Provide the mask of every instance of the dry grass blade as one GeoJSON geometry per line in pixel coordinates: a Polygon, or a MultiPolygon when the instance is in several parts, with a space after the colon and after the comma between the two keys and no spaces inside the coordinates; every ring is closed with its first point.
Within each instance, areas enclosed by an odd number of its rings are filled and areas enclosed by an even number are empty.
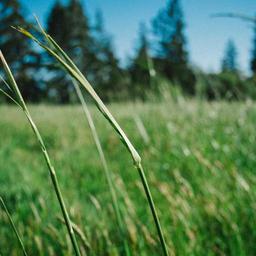
{"type": "Polygon", "coordinates": [[[139,115],[135,114],[134,113],[133,118],[140,134],[145,144],[148,145],[150,144],[150,138],[144,125],[139,115]]]}
{"type": "Polygon", "coordinates": [[[24,245],[20,236],[16,228],[14,223],[8,210],[2,198],[3,197],[0,197],[0,201],[5,212],[7,216],[11,226],[18,240],[22,250],[24,256],[27,256],[28,254],[26,252],[24,245]]]}
{"type": "Polygon", "coordinates": [[[98,108],[113,127],[117,132],[120,136],[120,138],[131,154],[133,159],[136,166],[140,165],[141,159],[138,153],[128,138],[115,119],[112,115],[99,97],[90,84],[71,60],[51,37],[45,33],[43,29],[41,29],[43,35],[46,41],[46,44],[42,43],[29,32],[22,28],[16,28],[19,32],[30,38],[51,55],[60,63],[63,69],[67,71],[70,75],[72,77],[80,84],[84,87],[91,96],[95,103],[98,108]],[[54,49],[50,48],[54,46],[54,49]]]}
{"type": "Polygon", "coordinates": [[[61,48],[43,29],[39,24],[40,30],[41,28],[41,33],[44,37],[45,43],[41,42],[30,33],[22,28],[17,28],[17,30],[33,40],[59,62],[64,70],[69,73],[71,77],[75,79],[78,83],[84,87],[91,96],[100,111],[109,122],[119,135],[121,140],[131,154],[132,158],[140,176],[151,211],[154,219],[164,255],[168,255],[168,251],[163,234],[152,196],[151,194],[145,174],[141,164],[141,158],[132,144],[126,135],[110,112],[104,104],[93,88],[84,76],[72,61],[61,48]]]}
{"type": "Polygon", "coordinates": [[[47,164],[54,190],[56,194],[62,213],[65,220],[66,226],[76,255],[80,256],[80,252],[79,249],[73,229],[71,223],[69,215],[67,211],[61,191],[59,185],[55,170],[51,163],[49,155],[44,143],[44,142],[38,129],[33,120],[27,107],[14,78],[10,69],[1,51],[0,52],[0,58],[1,60],[8,79],[7,82],[9,87],[10,87],[14,94],[16,99],[15,100],[17,103],[22,109],[27,118],[36,137],[38,141],[45,159],[47,164]]]}
{"type": "MultiPolygon", "coordinates": [[[[88,240],[85,235],[83,231],[79,228],[79,226],[72,222],[72,226],[75,232],[81,240],[83,245],[85,249],[90,249],[91,247],[88,240]]],[[[63,223],[65,224],[65,220],[61,217],[58,217],[58,221],[59,220],[63,223]]]]}

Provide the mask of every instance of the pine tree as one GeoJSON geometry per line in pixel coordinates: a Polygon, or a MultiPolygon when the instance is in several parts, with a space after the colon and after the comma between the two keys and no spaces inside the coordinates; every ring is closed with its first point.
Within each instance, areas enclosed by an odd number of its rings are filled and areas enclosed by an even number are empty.
{"type": "Polygon", "coordinates": [[[90,66],[89,65],[93,57],[93,50],[92,52],[93,42],[91,34],[89,22],[80,0],[70,0],[70,1],[67,7],[67,17],[69,34],[68,45],[68,51],[71,55],[75,62],[82,71],[82,72],[89,73],[90,66]]]}
{"type": "Polygon", "coordinates": [[[235,44],[232,40],[228,40],[225,50],[223,59],[221,65],[222,71],[218,76],[219,83],[219,87],[218,89],[215,85],[215,89],[218,93],[218,96],[229,100],[232,99],[239,99],[244,96],[242,96],[245,88],[239,73],[237,61],[237,50],[235,44]]]}
{"type": "MultiPolygon", "coordinates": [[[[69,31],[67,8],[64,6],[57,0],[54,4],[51,10],[47,20],[47,31],[61,46],[65,51],[68,51],[69,31]]],[[[60,70],[58,66],[52,65],[47,65],[48,69],[49,78],[47,82],[46,80],[48,91],[48,95],[50,99],[56,102],[64,104],[70,102],[70,92],[72,85],[68,76],[61,70],[60,70]]],[[[46,53],[43,60],[52,62],[50,57],[46,53]]]]}
{"type": "Polygon", "coordinates": [[[67,51],[67,45],[69,32],[68,28],[68,17],[66,8],[63,6],[59,0],[57,0],[54,4],[50,12],[49,16],[47,20],[47,30],[50,35],[54,36],[55,41],[59,44],[61,44],[62,48],[67,51]]]}
{"type": "Polygon", "coordinates": [[[132,60],[132,62],[129,68],[129,70],[131,75],[132,89],[132,93],[133,97],[139,97],[144,100],[145,100],[147,92],[152,89],[151,86],[152,85],[151,80],[151,75],[150,71],[151,71],[149,64],[150,60],[149,51],[150,47],[149,42],[147,38],[147,32],[145,24],[141,24],[140,26],[139,35],[138,48],[137,48],[135,57],[132,60]]]}
{"type": "MultiPolygon", "coordinates": [[[[70,0],[67,5],[62,5],[60,1],[56,1],[51,11],[47,21],[47,31],[55,39],[74,61],[78,66],[82,72],[86,74],[89,79],[93,78],[92,71],[92,64],[95,60],[93,53],[93,41],[91,35],[89,23],[88,19],[81,3],[79,0],[70,0]]],[[[48,70],[54,71],[48,83],[50,90],[49,95],[60,103],[68,103],[77,100],[74,96],[74,89],[69,77],[63,72],[58,69],[59,68],[50,66],[48,70]]]]}
{"type": "Polygon", "coordinates": [[[100,96],[106,101],[113,99],[118,99],[122,98],[126,90],[125,79],[123,79],[124,75],[125,75],[123,71],[119,66],[119,61],[115,53],[114,48],[111,37],[105,30],[104,25],[103,17],[101,12],[97,10],[96,15],[96,19],[93,36],[94,40],[94,52],[95,56],[94,63],[94,80],[96,85],[96,89],[100,96]]]}
{"type": "Polygon", "coordinates": [[[34,102],[40,100],[43,94],[43,91],[40,85],[39,81],[36,80],[35,74],[39,67],[40,60],[40,56],[33,49],[30,41],[25,38],[19,33],[10,27],[13,26],[31,27],[31,24],[27,21],[25,16],[25,12],[18,0],[2,0],[0,3],[0,48],[4,54],[10,66],[14,72],[17,82],[20,84],[22,92],[24,96],[25,100],[34,102]]]}
{"type": "Polygon", "coordinates": [[[237,70],[237,52],[236,47],[233,41],[231,40],[230,39],[227,43],[225,51],[223,60],[222,61],[222,71],[225,72],[236,72],[237,70]]]}
{"type": "Polygon", "coordinates": [[[158,55],[163,58],[169,58],[169,62],[170,61],[177,64],[187,64],[187,53],[185,48],[186,42],[184,34],[184,29],[185,25],[183,19],[183,13],[180,4],[179,0],[172,0],[166,8],[161,10],[156,18],[154,19],[153,24],[154,31],[157,37],[159,37],[159,44],[158,55]]]}
{"type": "Polygon", "coordinates": [[[256,75],[256,22],[254,22],[254,33],[253,46],[251,60],[251,70],[253,73],[253,75],[256,75]]]}
{"type": "Polygon", "coordinates": [[[184,33],[185,24],[183,20],[183,13],[180,4],[180,0],[171,0],[165,9],[162,9],[157,16],[153,21],[153,27],[155,35],[158,37],[158,49],[156,57],[158,64],[157,64],[161,69],[160,71],[168,78],[180,82],[184,89],[189,93],[193,93],[194,91],[193,84],[194,86],[194,77],[188,67],[188,53],[186,49],[186,41],[184,33]]]}

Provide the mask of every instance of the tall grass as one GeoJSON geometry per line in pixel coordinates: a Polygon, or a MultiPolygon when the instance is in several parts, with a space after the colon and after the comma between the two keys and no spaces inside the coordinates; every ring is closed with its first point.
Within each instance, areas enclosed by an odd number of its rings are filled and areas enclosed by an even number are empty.
{"type": "Polygon", "coordinates": [[[1,196],[0,198],[0,202],[6,214],[10,224],[17,238],[21,248],[24,256],[28,256],[27,251],[26,253],[25,247],[21,238],[16,227],[8,210],[6,205],[5,205],[4,201],[1,196]]]}
{"type": "MultiPolygon", "coordinates": [[[[109,106],[121,122],[125,129],[143,153],[146,170],[151,166],[153,170],[147,173],[161,214],[160,221],[166,232],[170,255],[255,255],[256,248],[255,217],[256,181],[255,168],[256,160],[253,153],[256,149],[255,136],[256,104],[252,101],[242,102],[197,102],[193,100],[178,104],[173,102],[149,103],[137,105],[135,111],[132,103],[116,103],[109,106]],[[133,113],[136,112],[145,126],[150,138],[150,146],[145,146],[133,120],[133,113]]],[[[35,105],[28,108],[42,131],[46,145],[51,145],[50,154],[56,158],[56,168],[60,183],[65,189],[65,200],[71,200],[70,214],[89,242],[88,256],[124,255],[123,245],[121,241],[108,187],[98,154],[87,123],[79,106],[63,106],[35,105]]],[[[35,140],[22,115],[12,105],[1,105],[0,110],[0,140],[1,144],[0,155],[0,194],[8,203],[13,220],[30,255],[73,255],[72,246],[65,228],[56,217],[61,214],[54,194],[49,188],[49,181],[46,177],[47,173],[35,140]],[[36,212],[32,211],[31,205],[32,201],[36,212]]],[[[94,111],[90,109],[106,156],[109,168],[114,178],[116,190],[129,241],[128,245],[132,255],[159,256],[161,253],[151,220],[141,195],[143,188],[138,179],[136,171],[130,171],[129,156],[116,137],[106,125],[106,121],[94,111]],[[112,170],[122,170],[122,172],[112,172],[112,170]]],[[[22,255],[19,244],[12,242],[15,238],[4,212],[0,213],[0,250],[3,255],[22,255]]],[[[76,232],[81,254],[84,247],[80,238],[76,232]]]]}
{"type": "Polygon", "coordinates": [[[118,226],[119,228],[120,234],[124,242],[124,246],[126,255],[130,255],[129,248],[125,237],[124,230],[125,225],[122,219],[120,208],[118,202],[116,193],[112,176],[108,166],[104,152],[97,132],[92,116],[86,103],[81,90],[76,80],[72,79],[75,89],[77,95],[81,103],[83,110],[88,122],[97,150],[99,154],[100,160],[102,164],[107,181],[109,188],[112,200],[112,202],[116,217],[118,226]]]}
{"type": "Polygon", "coordinates": [[[148,202],[156,227],[157,231],[160,241],[162,249],[164,255],[168,255],[167,246],[163,234],[159,219],[151,193],[141,162],[141,158],[140,156],[118,123],[107,108],[84,76],[68,56],[54,40],[51,36],[47,34],[39,24],[41,34],[44,38],[45,42],[40,41],[29,32],[21,27],[17,28],[17,30],[26,36],[30,38],[40,46],[44,49],[61,64],[62,68],[74,79],[81,85],[85,88],[90,95],[94,101],[99,110],[113,127],[120,137],[121,140],[127,149],[130,153],[133,160],[135,166],[138,171],[148,202]]]}
{"type": "Polygon", "coordinates": [[[53,187],[55,192],[62,212],[68,232],[74,249],[76,256],[80,256],[80,253],[70,218],[66,208],[62,194],[59,185],[56,173],[54,168],[52,164],[47,150],[45,144],[37,127],[33,120],[31,115],[21,94],[19,88],[9,67],[1,51],[0,52],[0,57],[7,77],[7,81],[2,79],[5,84],[8,88],[10,92],[5,92],[3,89],[2,91],[6,96],[13,100],[23,111],[28,120],[41,148],[43,154],[49,171],[53,187]]]}

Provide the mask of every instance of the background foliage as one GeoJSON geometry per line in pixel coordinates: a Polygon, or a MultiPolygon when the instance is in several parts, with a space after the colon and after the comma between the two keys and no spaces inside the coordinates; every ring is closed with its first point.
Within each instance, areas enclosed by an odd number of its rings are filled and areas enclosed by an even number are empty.
{"type": "MultiPolygon", "coordinates": [[[[252,40],[251,67],[251,76],[245,76],[240,72],[237,60],[238,51],[231,38],[228,42],[221,63],[223,68],[219,74],[204,73],[190,64],[185,31],[185,21],[180,0],[168,1],[165,8],[158,13],[152,21],[152,28],[147,28],[141,23],[135,52],[125,66],[121,64],[116,54],[112,38],[105,29],[103,14],[98,10],[93,21],[89,20],[88,16],[79,0],[69,0],[65,5],[58,1],[51,7],[46,22],[46,29],[72,58],[93,85],[104,101],[137,100],[147,100],[153,96],[157,99],[161,94],[162,88],[168,80],[168,87],[179,87],[182,94],[190,96],[197,96],[209,99],[224,99],[235,100],[255,97],[255,85],[254,81],[256,52],[256,40],[252,40]],[[154,33],[153,40],[151,34],[154,33]]],[[[11,25],[19,25],[31,27],[34,25],[26,18],[26,12],[18,0],[5,0],[0,2],[0,30],[1,34],[0,47],[5,55],[22,87],[22,91],[25,99],[31,102],[48,102],[64,104],[77,102],[73,87],[68,77],[50,59],[36,48],[31,48],[31,44],[17,32],[10,28],[11,25]]],[[[0,101],[5,101],[2,97],[0,101]]]]}

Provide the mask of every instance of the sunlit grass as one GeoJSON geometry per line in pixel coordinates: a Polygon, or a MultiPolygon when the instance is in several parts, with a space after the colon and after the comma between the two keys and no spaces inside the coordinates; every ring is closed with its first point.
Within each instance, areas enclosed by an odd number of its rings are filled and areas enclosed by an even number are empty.
{"type": "MultiPolygon", "coordinates": [[[[193,101],[179,104],[169,103],[136,105],[135,109],[144,125],[150,140],[150,145],[145,144],[134,120],[134,104],[115,104],[108,106],[143,156],[149,180],[159,213],[171,255],[254,255],[256,238],[254,217],[256,192],[255,188],[256,178],[254,171],[256,164],[254,153],[256,149],[255,139],[256,106],[253,102],[241,103],[198,103],[193,101]]],[[[80,106],[68,107],[51,107],[43,106],[28,106],[35,121],[39,126],[57,170],[61,170],[59,180],[65,198],[70,208],[70,214],[87,239],[89,251],[88,255],[117,255],[122,251],[123,243],[119,235],[108,187],[89,127],[83,120],[83,113],[80,106]]],[[[12,106],[0,106],[1,147],[0,152],[0,194],[3,196],[30,256],[40,254],[40,249],[43,255],[72,255],[70,243],[66,237],[65,226],[58,221],[59,208],[51,189],[43,159],[28,125],[19,111],[12,106]]],[[[130,167],[126,164],[129,160],[129,155],[122,146],[111,129],[93,107],[89,106],[96,126],[100,131],[102,146],[108,160],[109,167],[113,174],[121,209],[128,231],[127,237],[132,254],[158,256],[161,252],[154,235],[155,231],[149,217],[150,212],[144,208],[144,199],[137,196],[143,188],[138,181],[136,173],[130,171],[130,167]]],[[[0,246],[2,255],[19,255],[20,249],[4,213],[0,217],[0,246]]]]}
{"type": "Polygon", "coordinates": [[[70,237],[74,250],[75,254],[78,256],[80,255],[80,251],[77,242],[75,234],[73,228],[62,194],[59,184],[56,172],[53,166],[51,161],[50,156],[45,145],[45,143],[36,125],[33,120],[33,119],[20,91],[18,86],[12,73],[1,51],[0,52],[0,58],[5,72],[6,80],[2,77],[2,81],[6,87],[7,87],[8,91],[2,90],[2,92],[18,106],[23,112],[27,119],[28,123],[29,123],[43,155],[49,172],[52,183],[53,190],[55,193],[62,213],[64,218],[66,227],[70,237]]]}
{"type": "Polygon", "coordinates": [[[142,185],[144,190],[143,192],[146,196],[148,207],[150,208],[160,243],[161,248],[162,246],[162,251],[165,256],[169,255],[167,246],[162,230],[158,215],[148,182],[145,174],[140,155],[135,148],[131,141],[127,136],[124,131],[109,110],[95,91],[90,83],[70,58],[54,40],[50,35],[48,35],[38,22],[39,31],[44,40],[43,42],[28,31],[23,28],[19,27],[16,29],[22,34],[31,39],[57,61],[66,72],[68,74],[88,93],[100,112],[105,118],[107,122],[111,125],[130,154],[133,161],[134,165],[138,172],[140,179],[142,185]]]}

